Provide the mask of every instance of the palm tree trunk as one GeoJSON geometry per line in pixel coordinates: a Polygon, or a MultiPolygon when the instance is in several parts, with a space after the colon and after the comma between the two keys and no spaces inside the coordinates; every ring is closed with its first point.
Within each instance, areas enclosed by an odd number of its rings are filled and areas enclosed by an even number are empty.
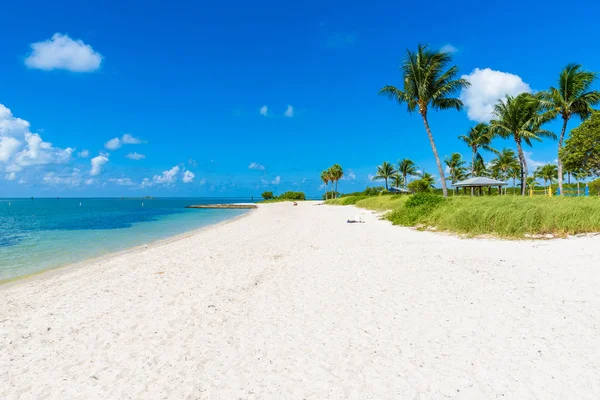
{"type": "Polygon", "coordinates": [[[528,173],[527,165],[525,157],[523,151],[521,143],[521,139],[515,134],[515,141],[517,146],[519,159],[521,164],[521,193],[524,197],[526,193],[526,181],[528,173]]]}
{"type": "Polygon", "coordinates": [[[563,117],[563,125],[560,137],[559,136],[558,149],[558,182],[559,190],[561,197],[563,194],[563,178],[562,173],[563,167],[562,162],[560,156],[560,152],[562,148],[563,144],[564,136],[566,131],[568,120],[569,119],[564,116],[563,117]]]}
{"type": "Polygon", "coordinates": [[[404,187],[407,187],[407,180],[406,182],[407,175],[405,174],[403,174],[403,181],[404,187]]]}
{"type": "MultiPolygon", "coordinates": [[[[477,150],[476,148],[473,148],[472,158],[472,162],[471,177],[472,179],[475,175],[475,161],[477,150]]],[[[474,189],[475,188],[471,187],[471,196],[475,195],[474,194],[474,189]]]]}
{"type": "Polygon", "coordinates": [[[337,191],[338,185],[338,181],[336,178],[335,185],[335,189],[333,194],[335,199],[336,197],[337,199],[337,191]]]}
{"type": "Polygon", "coordinates": [[[385,179],[385,183],[386,191],[388,190],[388,178],[386,177],[385,179]]]}
{"type": "Polygon", "coordinates": [[[426,112],[422,112],[422,116],[424,123],[429,139],[436,162],[438,169],[439,175],[441,180],[443,196],[448,197],[445,175],[444,177],[444,170],[437,151],[432,133],[431,132],[426,115],[426,112]]]}

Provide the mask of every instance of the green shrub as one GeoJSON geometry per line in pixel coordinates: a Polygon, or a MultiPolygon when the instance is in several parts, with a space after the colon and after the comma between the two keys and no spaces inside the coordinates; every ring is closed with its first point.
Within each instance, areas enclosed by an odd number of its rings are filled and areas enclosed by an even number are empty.
{"type": "Polygon", "coordinates": [[[274,196],[272,191],[266,191],[262,193],[261,196],[264,200],[267,200],[274,199],[274,196]]]}
{"type": "Polygon", "coordinates": [[[289,191],[283,193],[277,197],[278,199],[283,200],[304,200],[306,199],[305,194],[304,192],[297,192],[289,191]]]}
{"type": "Polygon", "coordinates": [[[409,196],[403,207],[395,210],[386,217],[394,223],[406,226],[412,226],[427,223],[428,216],[432,214],[433,211],[443,203],[448,201],[441,196],[429,193],[416,193],[416,194],[409,196]]]}
{"type": "Polygon", "coordinates": [[[407,185],[408,189],[412,191],[414,193],[421,193],[430,192],[431,188],[429,182],[428,182],[424,180],[414,180],[407,185]]]}
{"type": "Polygon", "coordinates": [[[600,194],[600,178],[598,179],[597,179],[588,183],[589,187],[589,196],[599,196],[600,194]]]}
{"type": "Polygon", "coordinates": [[[410,198],[405,202],[405,206],[408,207],[431,206],[434,207],[444,201],[444,198],[438,195],[433,194],[429,193],[417,193],[408,197],[410,198]]]}

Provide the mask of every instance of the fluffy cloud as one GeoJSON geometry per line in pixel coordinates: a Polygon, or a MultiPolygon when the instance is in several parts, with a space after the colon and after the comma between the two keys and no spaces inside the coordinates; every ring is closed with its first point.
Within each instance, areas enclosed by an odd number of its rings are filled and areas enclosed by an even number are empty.
{"type": "Polygon", "coordinates": [[[294,110],[292,106],[290,105],[289,104],[284,114],[285,117],[293,117],[294,115],[294,110]]]}
{"type": "Polygon", "coordinates": [[[16,178],[16,174],[15,172],[11,172],[7,174],[6,173],[5,179],[11,181],[15,180],[16,178]]]}
{"type": "Polygon", "coordinates": [[[268,116],[268,107],[265,105],[263,105],[260,109],[259,114],[260,112],[260,115],[264,116],[268,116]]]}
{"type": "Polygon", "coordinates": [[[522,80],[519,76],[504,72],[493,70],[489,68],[483,69],[476,68],[471,74],[461,76],[472,84],[469,88],[465,89],[461,92],[460,98],[465,105],[469,119],[479,122],[487,122],[491,119],[494,106],[500,99],[504,98],[507,94],[513,96],[525,92],[531,92],[530,86],[522,80]]]}
{"type": "Polygon", "coordinates": [[[280,176],[276,176],[272,182],[270,183],[276,185],[280,184],[281,180],[281,177],[280,176]]]}
{"type": "Polygon", "coordinates": [[[71,174],[57,174],[53,172],[50,172],[44,175],[42,182],[45,184],[55,186],[61,185],[62,186],[71,186],[75,187],[80,185],[82,182],[82,175],[79,169],[74,169],[71,174]]]}
{"type": "Polygon", "coordinates": [[[249,169],[256,170],[265,170],[265,167],[259,163],[253,162],[248,166],[249,169]]]}
{"type": "Polygon", "coordinates": [[[440,51],[448,53],[454,53],[458,52],[458,49],[454,46],[452,44],[448,43],[441,47],[440,51]]]}
{"type": "Polygon", "coordinates": [[[342,180],[349,180],[351,181],[356,179],[356,176],[353,170],[352,169],[348,169],[345,173],[343,177],[342,176],[342,180]]]}
{"type": "Polygon", "coordinates": [[[74,150],[71,148],[64,149],[55,147],[50,143],[44,141],[38,133],[31,133],[29,122],[22,119],[14,117],[10,110],[0,103],[0,170],[14,172],[30,166],[52,164],[60,164],[69,162],[74,150]]]}
{"type": "Polygon", "coordinates": [[[175,183],[177,179],[177,176],[180,170],[180,166],[175,166],[169,170],[163,171],[164,172],[160,175],[155,175],[153,178],[153,183],[159,184],[163,184],[167,185],[175,183]]]}
{"type": "Polygon", "coordinates": [[[25,60],[25,65],[30,68],[36,69],[47,70],[62,69],[74,72],[92,72],[99,69],[102,61],[102,57],[99,53],[95,52],[91,46],[86,44],[80,40],[73,40],[67,35],[55,33],[52,38],[41,42],[31,43],[32,52],[25,60]]]}
{"type": "Polygon", "coordinates": [[[126,154],[126,158],[128,158],[134,160],[140,160],[145,158],[145,156],[146,155],[135,152],[134,152],[126,154]]]}
{"type": "Polygon", "coordinates": [[[204,178],[202,178],[199,182],[200,185],[205,185],[207,182],[208,181],[204,178]]]}
{"type": "Polygon", "coordinates": [[[77,156],[81,158],[88,158],[89,156],[89,151],[85,149],[77,153],[77,156]]]}
{"type": "Polygon", "coordinates": [[[129,178],[112,178],[108,180],[110,182],[120,186],[131,186],[134,184],[132,180],[129,178]]]}
{"type": "Polygon", "coordinates": [[[527,164],[527,165],[530,170],[547,164],[551,164],[551,162],[549,161],[541,161],[532,159],[532,152],[527,151],[523,151],[527,164]]]}
{"type": "Polygon", "coordinates": [[[129,134],[125,134],[120,138],[115,138],[111,139],[105,143],[105,148],[109,150],[116,150],[120,148],[124,144],[141,144],[145,142],[138,138],[136,138],[129,134]]]}
{"type": "Polygon", "coordinates": [[[193,172],[189,171],[185,171],[183,175],[182,181],[185,183],[190,183],[194,181],[195,175],[193,172]]]}
{"type": "Polygon", "coordinates": [[[102,153],[99,155],[91,159],[91,169],[90,173],[92,176],[96,176],[100,174],[102,171],[104,165],[109,162],[109,155],[107,154],[102,153]]]}

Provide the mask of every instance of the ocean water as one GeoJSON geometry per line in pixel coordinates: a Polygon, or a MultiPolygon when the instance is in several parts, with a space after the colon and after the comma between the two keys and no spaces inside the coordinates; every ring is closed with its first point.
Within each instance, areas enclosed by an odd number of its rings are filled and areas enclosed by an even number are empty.
{"type": "Polygon", "coordinates": [[[130,199],[95,199],[56,198],[52,199],[0,199],[0,281],[74,263],[172,236],[242,215],[248,210],[229,210],[185,209],[185,205],[198,204],[248,202],[252,199],[182,198],[130,199]]]}

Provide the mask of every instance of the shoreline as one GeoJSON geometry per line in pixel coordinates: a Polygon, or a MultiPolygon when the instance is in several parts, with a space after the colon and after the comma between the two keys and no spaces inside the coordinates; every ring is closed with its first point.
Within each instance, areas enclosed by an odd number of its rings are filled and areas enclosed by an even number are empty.
{"type": "Polygon", "coordinates": [[[159,247],[176,241],[181,240],[210,229],[219,227],[219,226],[234,222],[240,219],[244,218],[257,211],[257,207],[253,209],[249,209],[244,214],[233,217],[226,220],[211,224],[169,237],[154,240],[144,244],[138,245],[122,250],[107,253],[103,255],[84,259],[78,262],[66,264],[3,280],[0,280],[0,291],[24,283],[66,273],[73,270],[84,267],[88,265],[109,260],[120,256],[155,247],[159,247]]]}

